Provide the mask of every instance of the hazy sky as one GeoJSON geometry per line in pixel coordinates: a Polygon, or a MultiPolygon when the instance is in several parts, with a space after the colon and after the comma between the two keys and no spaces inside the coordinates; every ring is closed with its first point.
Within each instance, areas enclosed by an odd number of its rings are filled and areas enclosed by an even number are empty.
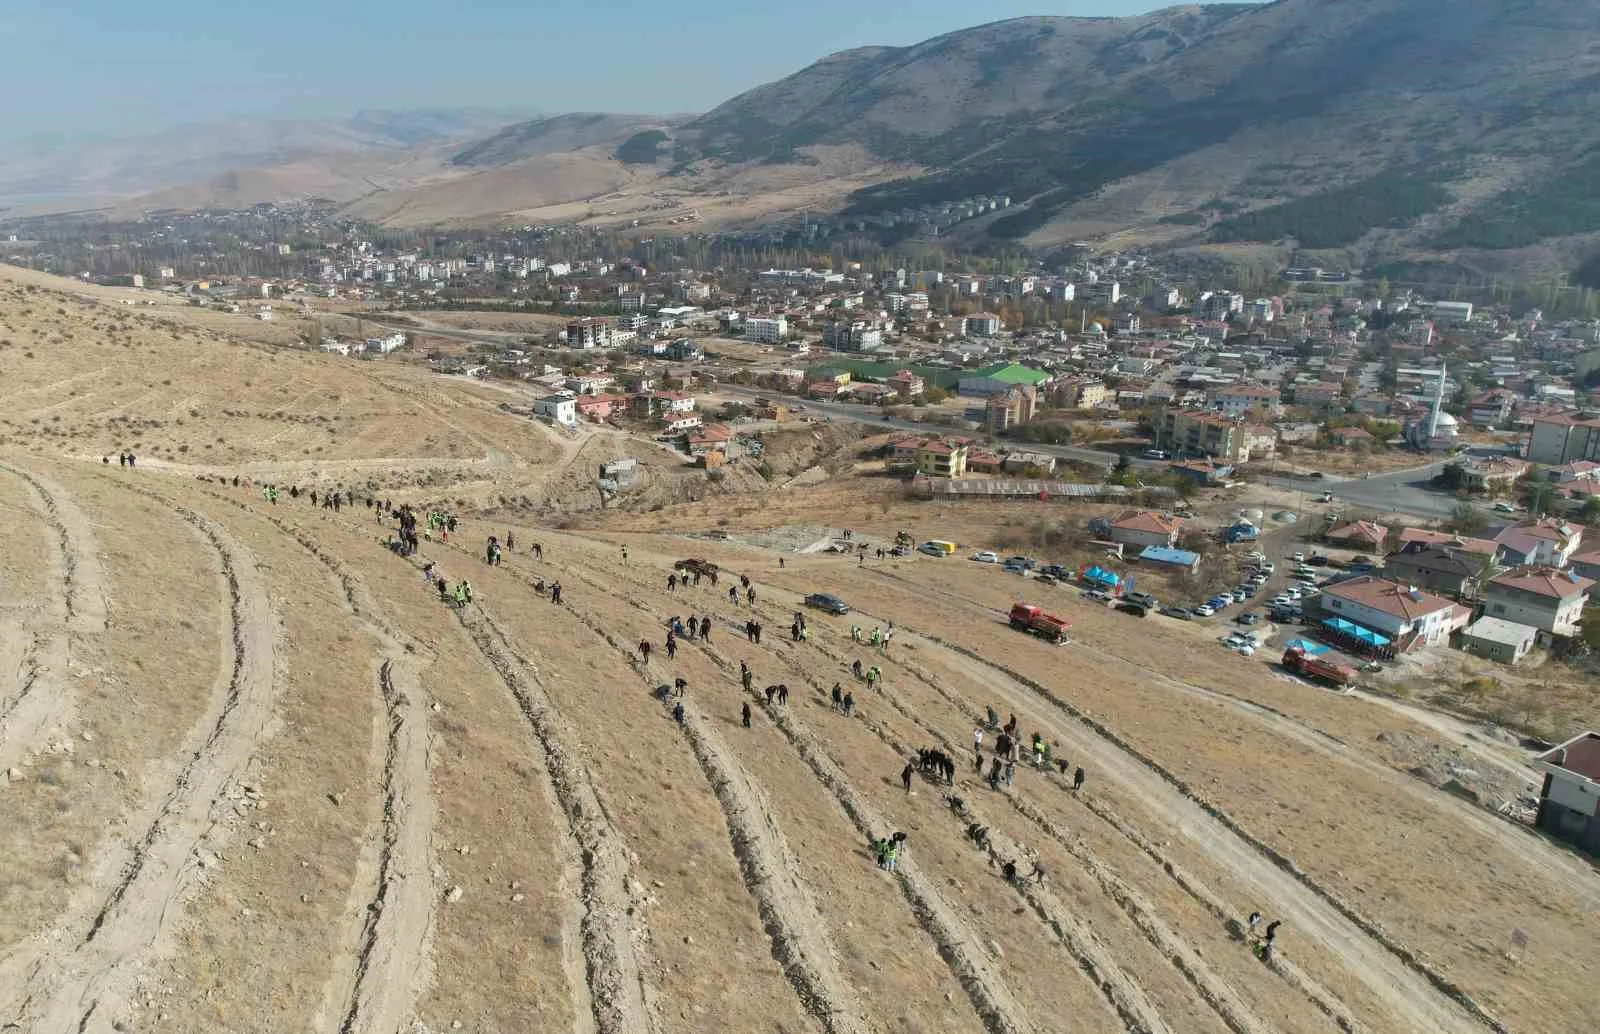
{"type": "Polygon", "coordinates": [[[1020,15],[1121,15],[1168,6],[1151,0],[921,0],[909,3],[815,0],[792,3],[733,0],[159,0],[0,0],[0,139],[39,133],[120,133],[244,116],[310,117],[347,114],[363,108],[514,105],[549,112],[588,110],[665,113],[703,110],[750,86],[784,76],[833,51],[869,44],[905,45],[957,28],[1020,15]]]}

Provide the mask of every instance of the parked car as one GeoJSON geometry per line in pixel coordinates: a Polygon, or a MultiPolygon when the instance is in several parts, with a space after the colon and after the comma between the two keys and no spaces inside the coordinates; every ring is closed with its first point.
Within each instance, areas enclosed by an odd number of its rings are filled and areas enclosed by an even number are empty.
{"type": "Polygon", "coordinates": [[[1143,458],[1153,460],[1166,460],[1170,457],[1166,451],[1152,448],[1144,450],[1142,454],[1143,458]]]}
{"type": "Polygon", "coordinates": [[[1356,555],[1351,561],[1351,565],[1372,565],[1373,561],[1371,557],[1364,555],[1356,555]]]}
{"type": "Polygon", "coordinates": [[[830,594],[814,593],[807,596],[804,601],[806,606],[816,608],[835,615],[844,615],[850,612],[850,606],[839,598],[830,594]]]}
{"type": "Polygon", "coordinates": [[[1259,563],[1265,560],[1264,554],[1259,551],[1251,551],[1245,554],[1245,560],[1259,563]]]}
{"type": "Polygon", "coordinates": [[[1176,606],[1168,606],[1160,609],[1159,613],[1165,616],[1171,617],[1180,620],[1192,620],[1193,616],[1187,608],[1176,606]]]}
{"type": "Polygon", "coordinates": [[[944,557],[948,555],[945,551],[933,542],[926,542],[917,547],[918,551],[924,554],[936,557],[944,557]]]}
{"type": "Polygon", "coordinates": [[[1125,613],[1135,617],[1143,618],[1147,616],[1150,608],[1143,604],[1125,598],[1117,602],[1114,608],[1117,612],[1125,613]]]}
{"type": "Polygon", "coordinates": [[[1250,599],[1255,597],[1258,592],[1258,587],[1253,584],[1247,584],[1236,590],[1237,595],[1241,595],[1246,599],[1250,599]]]}
{"type": "Polygon", "coordinates": [[[972,555],[969,559],[975,562],[991,564],[995,564],[999,563],[999,558],[997,554],[991,551],[981,551],[972,555]]]}
{"type": "Polygon", "coordinates": [[[1215,613],[1215,609],[1208,605],[1201,605],[1193,608],[1192,612],[1195,616],[1204,617],[1212,617],[1215,613]]]}
{"type": "Polygon", "coordinates": [[[1019,567],[1030,570],[1037,566],[1037,562],[1030,558],[1023,556],[1011,556],[1005,561],[1006,567],[1019,567]]]}
{"type": "Polygon", "coordinates": [[[1124,599],[1129,602],[1136,603],[1147,608],[1153,609],[1159,606],[1159,600],[1147,592],[1130,592],[1125,595],[1124,599]]]}
{"type": "Polygon", "coordinates": [[[1305,560],[1305,554],[1301,551],[1297,551],[1290,555],[1289,559],[1297,563],[1303,563],[1305,560]]]}
{"type": "Polygon", "coordinates": [[[1271,576],[1275,571],[1275,565],[1271,562],[1264,562],[1259,565],[1258,571],[1267,576],[1271,576]]]}
{"type": "Polygon", "coordinates": [[[1050,564],[1040,568],[1039,573],[1042,576],[1048,576],[1060,580],[1068,579],[1072,576],[1072,572],[1060,565],[1056,564],[1050,564]]]}
{"type": "Polygon", "coordinates": [[[1260,615],[1252,611],[1242,613],[1235,618],[1235,623],[1247,626],[1251,626],[1257,624],[1260,619],[1260,615]]]}
{"type": "Polygon", "coordinates": [[[1513,504],[1502,501],[1494,503],[1493,508],[1497,512],[1507,514],[1514,514],[1518,512],[1518,508],[1513,504]]]}
{"type": "Polygon", "coordinates": [[[1089,589],[1082,592],[1081,597],[1082,599],[1094,602],[1103,603],[1109,602],[1112,598],[1108,593],[1103,590],[1097,589],[1089,589]]]}

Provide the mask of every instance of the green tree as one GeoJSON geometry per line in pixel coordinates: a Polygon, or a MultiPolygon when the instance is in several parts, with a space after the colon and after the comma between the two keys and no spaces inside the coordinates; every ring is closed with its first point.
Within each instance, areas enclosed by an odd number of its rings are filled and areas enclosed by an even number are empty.
{"type": "Polygon", "coordinates": [[[1450,517],[1446,524],[1447,529],[1459,534],[1471,536],[1477,535],[1487,528],[1488,522],[1484,514],[1475,506],[1467,502],[1459,502],[1452,508],[1450,517]]]}
{"type": "Polygon", "coordinates": [[[1591,496],[1583,505],[1580,511],[1580,516],[1585,523],[1590,523],[1600,517],[1600,496],[1591,496]]]}

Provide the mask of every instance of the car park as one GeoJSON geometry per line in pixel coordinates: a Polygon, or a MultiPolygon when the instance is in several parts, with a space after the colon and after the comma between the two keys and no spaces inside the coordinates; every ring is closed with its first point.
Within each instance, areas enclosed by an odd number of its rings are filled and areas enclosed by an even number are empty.
{"type": "Polygon", "coordinates": [[[837,597],[830,594],[814,593],[807,596],[804,601],[806,606],[822,610],[833,615],[844,615],[850,612],[849,605],[837,597]]]}
{"type": "Polygon", "coordinates": [[[972,555],[969,559],[975,562],[990,564],[995,564],[999,563],[999,558],[997,554],[991,551],[981,551],[972,555]]]}

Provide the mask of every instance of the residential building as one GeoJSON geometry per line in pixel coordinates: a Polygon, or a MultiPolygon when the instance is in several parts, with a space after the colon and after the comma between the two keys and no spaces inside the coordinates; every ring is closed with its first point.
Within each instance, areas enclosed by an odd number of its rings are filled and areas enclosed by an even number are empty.
{"type": "Polygon", "coordinates": [[[1032,386],[1019,386],[1004,393],[989,395],[985,407],[985,423],[990,432],[1000,432],[1033,419],[1036,404],[1037,392],[1032,386]]]}
{"type": "Polygon", "coordinates": [[[1493,456],[1469,460],[1457,464],[1461,486],[1472,491],[1496,491],[1509,487],[1519,478],[1528,472],[1529,466],[1525,461],[1508,456],[1493,456]]]}
{"type": "Polygon", "coordinates": [[[1496,556],[1499,546],[1493,540],[1467,537],[1429,529],[1408,527],[1401,530],[1396,539],[1396,549],[1403,550],[1415,544],[1444,546],[1482,561],[1491,560],[1496,556]]]}
{"type": "Polygon", "coordinates": [[[1053,404],[1059,408],[1070,409],[1090,409],[1097,408],[1105,404],[1109,395],[1106,385],[1100,379],[1085,377],[1071,377],[1057,380],[1051,385],[1051,397],[1053,404]]]}
{"type": "Polygon", "coordinates": [[[694,412],[696,405],[695,397],[691,393],[680,391],[658,391],[654,393],[656,411],[663,414],[678,414],[694,412]]]}
{"type": "Polygon", "coordinates": [[[1228,416],[1237,418],[1249,415],[1272,417],[1282,412],[1279,390],[1264,385],[1256,384],[1238,384],[1217,389],[1210,395],[1209,406],[1228,416]]]}
{"type": "Polygon", "coordinates": [[[1436,643],[1448,636],[1457,607],[1450,600],[1427,593],[1417,587],[1400,584],[1373,576],[1359,576],[1325,586],[1319,601],[1325,625],[1337,629],[1336,620],[1340,619],[1380,634],[1398,651],[1436,643]]]}
{"type": "Polygon", "coordinates": [[[1569,740],[1535,759],[1535,767],[1545,773],[1535,824],[1537,828],[1600,859],[1600,733],[1589,731],[1569,740]]]}
{"type": "Polygon", "coordinates": [[[667,433],[684,433],[702,426],[703,421],[700,415],[695,412],[668,412],[662,414],[663,430],[667,433]]]}
{"type": "Polygon", "coordinates": [[[1471,598],[1478,594],[1482,579],[1495,570],[1491,558],[1472,554],[1444,545],[1413,542],[1390,554],[1384,559],[1384,573],[1387,577],[1455,598],[1471,598]]]}
{"type": "Polygon", "coordinates": [[[969,336],[986,337],[992,337],[998,334],[1001,328],[1001,320],[997,315],[985,312],[967,316],[964,321],[963,331],[969,336]]]}
{"type": "Polygon", "coordinates": [[[1572,555],[1577,552],[1582,542],[1584,527],[1553,518],[1538,518],[1523,521],[1502,530],[1495,538],[1498,560],[1507,566],[1530,565],[1546,565],[1558,568],[1565,567],[1572,555]]]}
{"type": "Polygon", "coordinates": [[[1385,526],[1367,521],[1359,520],[1336,526],[1325,533],[1324,538],[1331,543],[1370,553],[1380,551],[1389,532],[1385,526]]]}
{"type": "Polygon", "coordinates": [[[611,321],[602,317],[585,317],[568,322],[566,329],[566,342],[569,347],[585,349],[598,348],[610,348],[613,343],[613,329],[611,321]]]}
{"type": "Polygon", "coordinates": [[[907,469],[916,468],[918,461],[918,457],[923,445],[923,440],[918,438],[904,438],[891,444],[887,465],[892,469],[907,469]]]}
{"type": "Polygon", "coordinates": [[[1217,413],[1179,408],[1164,409],[1157,422],[1157,447],[1177,453],[1182,456],[1207,457],[1233,464],[1247,462],[1253,457],[1260,459],[1270,458],[1275,450],[1276,436],[1270,428],[1253,426],[1217,413]]]}
{"type": "Polygon", "coordinates": [[[937,477],[961,477],[966,471],[968,447],[964,441],[934,439],[921,444],[917,452],[916,467],[919,472],[937,477]]]}
{"type": "Polygon", "coordinates": [[[1586,578],[1600,581],[1600,551],[1590,551],[1573,554],[1569,559],[1568,569],[1586,578]]]}
{"type": "Polygon", "coordinates": [[[787,317],[780,315],[772,318],[754,317],[746,319],[744,326],[745,336],[750,340],[763,343],[780,343],[787,337],[789,331],[787,317]]]}
{"type": "Polygon", "coordinates": [[[1530,652],[1536,643],[1538,630],[1530,626],[1485,615],[1476,620],[1462,632],[1461,645],[1464,651],[1488,659],[1508,664],[1516,664],[1530,652]]]}
{"type": "Polygon", "coordinates": [[[1532,418],[1526,457],[1532,463],[1552,466],[1566,464],[1576,460],[1600,460],[1600,419],[1587,419],[1568,414],[1546,414],[1532,418]]]}
{"type": "Polygon", "coordinates": [[[1589,589],[1595,582],[1576,573],[1541,565],[1528,565],[1512,569],[1491,579],[1484,588],[1484,613],[1534,627],[1552,635],[1568,636],[1576,634],[1589,589]]]}
{"type": "Polygon", "coordinates": [[[1467,410],[1467,421],[1474,426],[1485,428],[1504,427],[1510,422],[1515,394],[1508,390],[1496,388],[1482,393],[1470,401],[1467,410]]]}
{"type": "Polygon", "coordinates": [[[689,430],[686,436],[686,445],[691,456],[702,456],[712,452],[725,453],[734,434],[728,427],[718,424],[712,424],[689,430]]]}
{"type": "Polygon", "coordinates": [[[870,322],[859,320],[853,321],[834,321],[825,327],[823,333],[823,343],[828,347],[836,350],[847,351],[869,352],[881,349],[883,342],[881,330],[870,322]]]}
{"type": "Polygon", "coordinates": [[[1172,548],[1176,546],[1183,519],[1151,511],[1128,511],[1109,523],[1108,536],[1111,541],[1131,546],[1172,548]]]}
{"type": "Polygon", "coordinates": [[[1047,475],[1054,472],[1057,461],[1054,456],[1042,453],[1017,451],[1008,453],[1004,458],[1002,466],[1007,473],[1019,473],[1031,471],[1042,471],[1047,475]]]}
{"type": "Polygon", "coordinates": [[[1221,485],[1232,477],[1236,467],[1226,463],[1218,463],[1204,459],[1177,461],[1169,467],[1172,473],[1203,486],[1214,486],[1221,485]]]}
{"type": "Polygon", "coordinates": [[[922,396],[926,389],[924,378],[907,369],[901,369],[883,381],[899,398],[909,400],[922,396]]]}
{"type": "Polygon", "coordinates": [[[594,394],[592,395],[581,395],[574,400],[577,415],[590,420],[599,421],[608,419],[614,411],[626,403],[626,396],[607,394],[594,394]]]}
{"type": "Polygon", "coordinates": [[[570,427],[575,425],[577,421],[576,399],[571,395],[563,393],[542,397],[534,401],[534,415],[544,417],[557,424],[570,427]]]}

